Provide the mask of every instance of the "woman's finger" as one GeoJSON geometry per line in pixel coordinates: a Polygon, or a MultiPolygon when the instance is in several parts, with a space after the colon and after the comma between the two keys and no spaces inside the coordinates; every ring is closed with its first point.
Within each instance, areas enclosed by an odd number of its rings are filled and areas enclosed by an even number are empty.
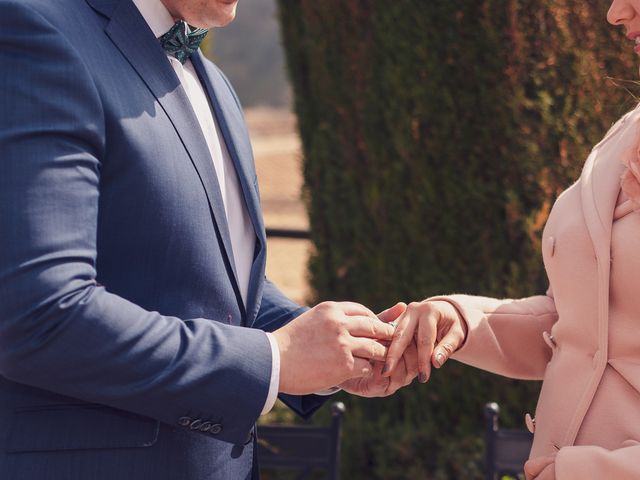
{"type": "MultiPolygon", "coordinates": [[[[408,384],[406,380],[408,375],[406,364],[406,355],[407,351],[406,350],[403,356],[398,363],[397,367],[389,378],[390,382],[386,390],[386,395],[390,395],[394,393],[401,388],[408,384]]],[[[412,342],[407,348],[408,351],[414,343],[412,342]]]]}
{"type": "Polygon", "coordinates": [[[418,359],[418,378],[421,383],[426,383],[431,375],[431,360],[436,340],[438,319],[439,315],[436,310],[429,308],[422,309],[418,324],[418,331],[416,340],[418,359]]]}
{"type": "Polygon", "coordinates": [[[415,309],[407,309],[398,320],[393,337],[382,373],[385,376],[390,376],[393,372],[407,347],[412,342],[417,323],[417,315],[415,309]]]}
{"type": "Polygon", "coordinates": [[[407,348],[404,353],[403,358],[405,365],[406,372],[405,385],[410,384],[417,376],[419,371],[418,368],[418,355],[416,341],[415,343],[415,336],[414,339],[407,348]]]}
{"type": "Polygon", "coordinates": [[[387,323],[392,322],[396,320],[405,312],[407,307],[405,303],[400,302],[395,305],[379,313],[377,316],[381,321],[387,323]]]}
{"type": "Polygon", "coordinates": [[[449,358],[462,344],[464,340],[464,331],[458,321],[450,327],[446,333],[437,344],[434,349],[431,361],[434,367],[438,368],[442,367],[449,358]]]}

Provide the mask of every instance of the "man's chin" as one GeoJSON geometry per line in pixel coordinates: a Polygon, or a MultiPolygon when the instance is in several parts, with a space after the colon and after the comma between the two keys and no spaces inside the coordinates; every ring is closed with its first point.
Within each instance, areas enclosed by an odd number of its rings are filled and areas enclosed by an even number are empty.
{"type": "Polygon", "coordinates": [[[230,23],[235,19],[236,15],[237,0],[229,2],[218,0],[215,5],[216,9],[210,9],[200,12],[200,15],[189,15],[186,11],[183,18],[186,22],[195,27],[202,28],[224,27],[230,23]]]}
{"type": "Polygon", "coordinates": [[[235,14],[234,14],[218,21],[216,23],[214,26],[215,27],[224,27],[231,23],[235,18],[235,14]]]}
{"type": "Polygon", "coordinates": [[[220,0],[218,1],[219,9],[218,13],[214,26],[217,27],[223,27],[229,24],[235,19],[236,15],[238,0],[226,1],[220,0]]]}

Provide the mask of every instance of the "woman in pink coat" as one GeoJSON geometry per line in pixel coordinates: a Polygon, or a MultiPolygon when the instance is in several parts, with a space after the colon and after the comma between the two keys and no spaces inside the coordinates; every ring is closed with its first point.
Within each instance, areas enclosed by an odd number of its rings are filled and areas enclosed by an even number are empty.
{"type": "MultiPolygon", "coordinates": [[[[442,296],[411,304],[397,324],[397,334],[388,354],[385,376],[393,372],[403,351],[415,337],[419,352],[419,376],[422,383],[428,379],[431,366],[440,367],[449,357],[479,368],[512,378],[544,380],[535,415],[527,415],[526,424],[535,435],[530,459],[524,467],[528,480],[640,480],[640,110],[639,106],[618,121],[589,155],[580,178],[557,199],[543,233],[542,252],[550,287],[546,295],[514,300],[504,300],[464,295],[442,296]]],[[[609,23],[625,26],[628,39],[636,42],[635,50],[640,54],[640,0],[614,0],[607,15],[609,23]]]]}

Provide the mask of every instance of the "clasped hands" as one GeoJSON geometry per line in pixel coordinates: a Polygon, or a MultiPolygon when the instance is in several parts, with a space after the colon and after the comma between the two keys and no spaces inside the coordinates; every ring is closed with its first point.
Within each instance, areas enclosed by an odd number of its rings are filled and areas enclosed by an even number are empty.
{"type": "Polygon", "coordinates": [[[381,397],[390,395],[413,381],[417,376],[422,383],[428,382],[432,367],[440,368],[454,351],[462,344],[466,335],[466,326],[455,308],[446,301],[424,301],[407,304],[399,303],[377,315],[360,304],[348,302],[324,302],[306,312],[273,333],[280,351],[280,393],[305,394],[319,392],[335,385],[350,393],[366,397],[381,397]]]}

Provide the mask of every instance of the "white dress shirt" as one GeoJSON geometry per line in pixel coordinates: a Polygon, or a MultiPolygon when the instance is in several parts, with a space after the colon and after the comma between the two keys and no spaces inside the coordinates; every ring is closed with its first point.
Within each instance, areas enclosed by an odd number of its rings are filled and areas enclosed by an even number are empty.
{"type": "MultiPolygon", "coordinates": [[[[224,205],[231,241],[233,258],[236,268],[238,284],[243,301],[246,307],[248,289],[256,239],[254,230],[246,208],[237,174],[223,138],[215,121],[208,98],[191,61],[187,60],[183,66],[174,56],[167,55],[168,59],[188,97],[203,133],[213,162],[224,205]]],[[[158,38],[170,30],[175,22],[161,0],[133,0],[154,35],[158,38]]],[[[280,367],[280,356],[276,341],[271,334],[266,333],[270,343],[272,354],[272,371],[269,390],[262,414],[268,413],[272,409],[278,395],[280,367]]]]}

